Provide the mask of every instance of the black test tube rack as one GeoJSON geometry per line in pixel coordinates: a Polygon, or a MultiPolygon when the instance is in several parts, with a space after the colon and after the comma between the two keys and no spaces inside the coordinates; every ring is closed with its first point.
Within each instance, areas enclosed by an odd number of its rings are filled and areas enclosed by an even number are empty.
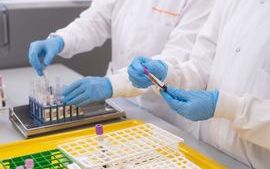
{"type": "Polygon", "coordinates": [[[29,108],[31,116],[31,117],[35,123],[41,126],[41,125],[45,125],[49,124],[58,123],[62,122],[75,120],[84,115],[84,113],[82,109],[74,105],[65,105],[61,104],[47,105],[45,106],[38,102],[35,98],[31,97],[29,97],[29,108]]]}

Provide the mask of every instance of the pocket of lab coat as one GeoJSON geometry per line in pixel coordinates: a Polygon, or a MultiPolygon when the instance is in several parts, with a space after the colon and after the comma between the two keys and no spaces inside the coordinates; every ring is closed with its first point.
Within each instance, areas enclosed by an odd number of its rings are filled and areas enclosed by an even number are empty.
{"type": "Polygon", "coordinates": [[[168,27],[175,27],[178,21],[180,16],[180,12],[174,9],[162,8],[164,7],[158,6],[153,6],[152,8],[152,12],[155,22],[156,23],[167,26],[168,27]]]}
{"type": "MultiPolygon", "coordinates": [[[[141,25],[141,30],[145,32],[147,32],[147,36],[143,35],[143,37],[141,37],[145,43],[142,43],[148,45],[146,50],[146,54],[150,54],[152,55],[154,54],[150,51],[156,51],[156,54],[160,52],[161,52],[169,38],[170,34],[172,31],[176,26],[177,25],[179,16],[171,16],[168,14],[151,9],[148,10],[152,10],[150,15],[148,16],[149,18],[144,20],[145,23],[141,25]]],[[[145,48],[145,45],[141,47],[145,48]]]]}

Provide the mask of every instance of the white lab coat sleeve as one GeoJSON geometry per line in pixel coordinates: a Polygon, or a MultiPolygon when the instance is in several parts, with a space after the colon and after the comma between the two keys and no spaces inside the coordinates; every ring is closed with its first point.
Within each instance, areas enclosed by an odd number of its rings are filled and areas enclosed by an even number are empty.
{"type": "Polygon", "coordinates": [[[127,68],[122,68],[124,69],[121,69],[114,74],[109,76],[108,77],[111,83],[113,91],[113,96],[111,97],[132,97],[137,96],[145,92],[150,89],[140,89],[133,87],[132,83],[129,81],[128,77],[127,68]]]}
{"type": "Polygon", "coordinates": [[[232,121],[234,128],[239,135],[244,139],[265,149],[270,150],[270,100],[265,100],[257,98],[251,95],[245,95],[242,97],[237,96],[221,91],[220,91],[217,105],[216,110],[214,116],[216,118],[224,118],[232,121]]]}
{"type": "Polygon", "coordinates": [[[66,27],[58,30],[51,35],[57,35],[62,37],[64,41],[64,47],[59,55],[65,58],[70,58],[74,55],[82,52],[91,51],[94,47],[101,46],[111,35],[111,20],[113,8],[114,8],[115,0],[93,0],[91,5],[88,9],[81,13],[79,17],[72,22],[66,27]]]}
{"type": "MultiPolygon", "coordinates": [[[[197,35],[204,24],[214,4],[214,0],[189,0],[182,11],[182,15],[180,18],[179,22],[175,28],[171,33],[167,42],[164,48],[161,53],[152,57],[156,59],[162,60],[167,63],[168,67],[168,75],[165,82],[174,85],[178,85],[179,81],[177,77],[179,75],[179,71],[177,66],[178,64],[187,60],[196,40],[197,35]]],[[[116,74],[110,77],[113,89],[113,97],[124,97],[122,96],[128,97],[135,96],[141,94],[147,90],[139,90],[133,87],[131,83],[129,82],[127,72],[123,71],[122,70],[121,74],[116,74]]]]}

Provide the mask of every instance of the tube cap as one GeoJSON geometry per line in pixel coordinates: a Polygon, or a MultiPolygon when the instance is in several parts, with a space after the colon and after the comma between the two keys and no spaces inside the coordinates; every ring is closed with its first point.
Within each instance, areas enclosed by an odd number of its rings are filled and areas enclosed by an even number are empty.
{"type": "Polygon", "coordinates": [[[103,133],[103,125],[102,124],[98,124],[95,126],[96,132],[97,135],[102,135],[103,133]]]}
{"type": "Polygon", "coordinates": [[[144,73],[144,74],[149,75],[150,72],[149,71],[146,67],[143,67],[144,73]]]}
{"type": "Polygon", "coordinates": [[[34,160],[32,159],[26,159],[25,162],[25,167],[28,168],[34,168],[34,160]]]}

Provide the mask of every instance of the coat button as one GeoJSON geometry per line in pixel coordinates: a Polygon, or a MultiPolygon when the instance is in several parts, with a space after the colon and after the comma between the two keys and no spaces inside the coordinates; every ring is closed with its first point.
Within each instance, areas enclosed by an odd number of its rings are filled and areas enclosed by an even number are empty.
{"type": "Polygon", "coordinates": [[[235,51],[237,53],[241,52],[240,51],[240,48],[236,48],[235,51]]]}

